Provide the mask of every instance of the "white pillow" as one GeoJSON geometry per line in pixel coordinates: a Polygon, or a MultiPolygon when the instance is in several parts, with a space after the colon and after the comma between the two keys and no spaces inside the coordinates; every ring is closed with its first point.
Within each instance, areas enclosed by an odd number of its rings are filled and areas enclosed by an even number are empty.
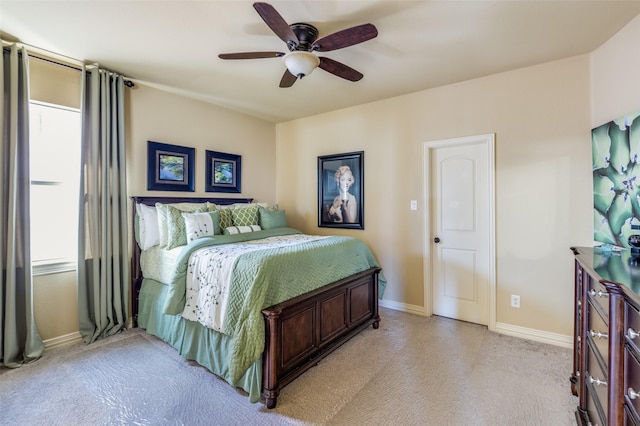
{"type": "Polygon", "coordinates": [[[209,236],[213,236],[220,233],[219,228],[219,211],[211,211],[213,212],[193,213],[182,213],[185,222],[186,236],[187,244],[197,239],[209,236]]]}
{"type": "Polygon", "coordinates": [[[225,235],[229,235],[243,233],[247,233],[251,232],[260,231],[262,230],[260,226],[258,225],[251,225],[249,226],[233,226],[225,228],[224,233],[225,235]]]}
{"type": "Polygon", "coordinates": [[[142,250],[146,250],[158,244],[160,239],[158,223],[157,210],[154,206],[150,206],[138,203],[136,206],[136,211],[138,216],[139,236],[139,240],[138,242],[142,250]]]}

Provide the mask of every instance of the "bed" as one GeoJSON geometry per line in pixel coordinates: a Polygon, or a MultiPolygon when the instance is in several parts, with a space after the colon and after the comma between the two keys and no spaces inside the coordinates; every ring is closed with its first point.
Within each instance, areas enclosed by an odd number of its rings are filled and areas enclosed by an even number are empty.
{"type": "Polygon", "coordinates": [[[169,343],[186,359],[194,360],[230,384],[247,392],[251,402],[263,401],[268,408],[274,408],[281,389],[349,339],[371,325],[376,330],[379,324],[378,300],[384,290],[385,282],[378,263],[364,243],[356,238],[308,236],[283,224],[284,212],[271,206],[257,204],[250,198],[160,197],[133,197],[132,304],[134,324],[169,343]],[[204,218],[211,227],[202,237],[194,221],[204,218]],[[234,258],[233,267],[222,267],[221,258],[234,258]],[[262,227],[247,224],[255,220],[255,209],[262,227]],[[157,228],[165,229],[164,235],[153,235],[157,228]],[[226,282],[219,277],[231,277],[226,282]]]}

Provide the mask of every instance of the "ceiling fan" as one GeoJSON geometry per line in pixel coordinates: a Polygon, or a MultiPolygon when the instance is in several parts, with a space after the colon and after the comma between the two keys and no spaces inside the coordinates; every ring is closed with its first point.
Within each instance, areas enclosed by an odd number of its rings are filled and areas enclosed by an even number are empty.
{"type": "Polygon", "coordinates": [[[358,44],[376,37],[378,33],[376,27],[370,23],[348,28],[318,39],[319,32],[315,26],[305,23],[296,23],[289,25],[277,11],[269,3],[257,2],[252,5],[259,15],[276,35],[287,44],[290,53],[268,51],[260,52],[221,53],[218,58],[225,59],[252,59],[282,57],[287,68],[280,82],[280,88],[291,87],[297,79],[307,76],[317,67],[337,76],[353,82],[362,80],[363,74],[348,66],[332,59],[325,57],[319,57],[312,52],[325,52],[339,49],[358,44]]]}

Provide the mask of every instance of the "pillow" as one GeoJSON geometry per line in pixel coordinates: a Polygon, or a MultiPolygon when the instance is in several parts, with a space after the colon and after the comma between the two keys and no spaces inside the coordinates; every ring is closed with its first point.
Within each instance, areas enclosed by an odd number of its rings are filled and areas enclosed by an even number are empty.
{"type": "Polygon", "coordinates": [[[233,226],[247,226],[256,225],[259,223],[258,216],[258,205],[252,205],[249,207],[233,208],[231,211],[233,226]]]}
{"type": "MultiPolygon", "coordinates": [[[[167,242],[166,249],[170,250],[176,247],[187,245],[185,221],[181,214],[184,211],[171,205],[166,206],[167,214],[167,242]]],[[[202,208],[196,208],[193,212],[201,212],[202,208]]]]}
{"type": "Polygon", "coordinates": [[[273,210],[262,208],[259,209],[260,222],[259,222],[262,229],[269,229],[282,227],[286,227],[287,225],[285,213],[285,210],[273,210]]]}
{"type": "Polygon", "coordinates": [[[262,228],[258,225],[252,225],[248,226],[234,226],[228,227],[224,229],[224,234],[226,235],[230,235],[242,233],[246,233],[260,231],[261,229],[262,228]]]}
{"type": "Polygon", "coordinates": [[[270,206],[266,203],[258,203],[259,207],[262,209],[264,209],[270,211],[275,211],[279,210],[278,203],[274,204],[270,206]]]}
{"type": "Polygon", "coordinates": [[[146,250],[154,246],[159,244],[159,239],[158,218],[157,209],[153,206],[137,203],[136,206],[138,230],[136,239],[141,249],[142,250],[146,250]]]}
{"type": "Polygon", "coordinates": [[[233,225],[232,214],[231,215],[232,208],[229,206],[218,206],[220,227],[222,231],[223,230],[233,225]]]}
{"type": "Polygon", "coordinates": [[[186,238],[187,244],[197,239],[220,234],[219,215],[219,211],[208,211],[210,212],[194,213],[183,213],[181,214],[185,222],[186,238]]]}
{"type": "Polygon", "coordinates": [[[171,206],[185,212],[193,212],[199,209],[206,209],[206,203],[186,203],[178,203],[168,204],[156,203],[157,214],[158,216],[159,242],[161,247],[166,247],[168,243],[169,231],[169,219],[167,213],[167,207],[171,206]]]}

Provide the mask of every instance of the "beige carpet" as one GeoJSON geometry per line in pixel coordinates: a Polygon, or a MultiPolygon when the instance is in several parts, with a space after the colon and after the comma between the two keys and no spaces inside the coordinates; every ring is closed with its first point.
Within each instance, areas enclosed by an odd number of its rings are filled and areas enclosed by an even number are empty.
{"type": "Polygon", "coordinates": [[[126,424],[149,425],[321,425],[575,425],[574,411],[578,400],[570,394],[571,350],[491,333],[485,327],[438,317],[425,318],[382,308],[380,330],[367,329],[284,389],[274,410],[268,410],[261,404],[251,404],[245,395],[194,363],[185,361],[168,345],[137,328],[88,346],[80,343],[48,351],[40,361],[15,370],[0,369],[0,425],[105,425],[126,424]]]}

